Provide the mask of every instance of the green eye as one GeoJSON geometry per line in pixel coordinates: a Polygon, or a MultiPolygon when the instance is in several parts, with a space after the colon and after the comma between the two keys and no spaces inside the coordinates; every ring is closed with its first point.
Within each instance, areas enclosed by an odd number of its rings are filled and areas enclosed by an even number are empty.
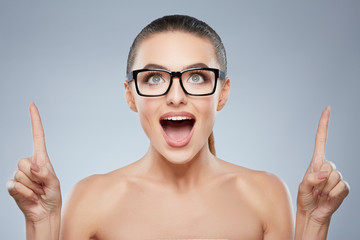
{"type": "Polygon", "coordinates": [[[161,77],[158,75],[156,75],[154,76],[150,79],[153,83],[159,83],[161,81],[161,77]]]}
{"type": "Polygon", "coordinates": [[[149,84],[154,85],[163,83],[164,81],[161,75],[157,74],[150,76],[147,81],[149,84]]]}
{"type": "Polygon", "coordinates": [[[199,82],[200,80],[200,76],[198,75],[193,75],[191,78],[192,81],[195,82],[199,82]]]}
{"type": "Polygon", "coordinates": [[[204,80],[202,76],[198,74],[194,74],[192,75],[191,75],[189,79],[189,83],[200,83],[204,82],[204,80]]]}

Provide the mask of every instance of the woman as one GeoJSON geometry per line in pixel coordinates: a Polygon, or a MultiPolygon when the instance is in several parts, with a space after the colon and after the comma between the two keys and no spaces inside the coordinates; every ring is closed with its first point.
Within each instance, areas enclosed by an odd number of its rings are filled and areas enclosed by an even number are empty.
{"type": "Polygon", "coordinates": [[[34,152],[32,157],[20,160],[13,180],[8,183],[9,192],[25,215],[27,239],[215,239],[294,239],[320,239],[326,239],[331,216],[349,192],[348,186],[339,173],[324,157],[327,129],[330,111],[328,106],[321,115],[317,133],[313,158],[300,186],[298,192],[295,234],[293,228],[292,212],[289,195],[285,186],[276,176],[263,172],[251,170],[224,161],[216,157],[212,133],[216,112],[223,108],[228,98],[230,89],[230,79],[226,77],[226,53],[220,38],[207,24],[192,17],[176,15],[157,19],[142,30],[134,41],[129,53],[127,70],[128,78],[125,83],[126,99],[130,109],[138,113],[142,126],[150,141],[150,145],[145,155],[136,162],[107,174],[91,176],[79,182],[74,188],[61,215],[62,202],[59,183],[46,152],[44,133],[38,111],[34,104],[29,104],[33,132],[34,152]]]}

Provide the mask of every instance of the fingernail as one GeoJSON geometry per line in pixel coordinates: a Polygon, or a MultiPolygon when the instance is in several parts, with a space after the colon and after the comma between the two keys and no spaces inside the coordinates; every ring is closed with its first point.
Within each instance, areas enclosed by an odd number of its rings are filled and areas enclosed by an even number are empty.
{"type": "Polygon", "coordinates": [[[36,163],[32,163],[31,166],[31,170],[32,170],[37,173],[41,172],[40,171],[40,168],[39,167],[36,163]]]}
{"type": "Polygon", "coordinates": [[[327,178],[329,172],[327,171],[320,171],[318,174],[318,179],[323,179],[327,178]]]}

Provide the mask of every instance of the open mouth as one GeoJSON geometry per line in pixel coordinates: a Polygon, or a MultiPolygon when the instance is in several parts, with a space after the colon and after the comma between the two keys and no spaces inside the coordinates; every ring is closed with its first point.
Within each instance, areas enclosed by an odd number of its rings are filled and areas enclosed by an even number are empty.
{"type": "Polygon", "coordinates": [[[195,124],[195,117],[189,114],[185,114],[179,115],[181,114],[174,116],[164,116],[160,119],[160,123],[163,129],[163,133],[165,138],[169,145],[176,147],[178,147],[185,146],[191,139],[192,133],[193,128],[195,124]]]}

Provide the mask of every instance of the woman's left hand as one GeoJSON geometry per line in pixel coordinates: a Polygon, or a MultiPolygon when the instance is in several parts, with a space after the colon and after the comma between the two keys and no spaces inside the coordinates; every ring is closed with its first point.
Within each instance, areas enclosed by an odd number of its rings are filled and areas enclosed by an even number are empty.
{"type": "Polygon", "coordinates": [[[316,135],[315,146],[314,153],[310,164],[299,187],[297,202],[297,212],[306,217],[306,219],[320,225],[328,225],[332,215],[338,208],[349,192],[349,185],[342,178],[340,172],[336,169],[334,164],[325,159],[325,148],[327,136],[327,132],[330,114],[330,107],[327,107],[322,113],[319,123],[316,135]]]}

